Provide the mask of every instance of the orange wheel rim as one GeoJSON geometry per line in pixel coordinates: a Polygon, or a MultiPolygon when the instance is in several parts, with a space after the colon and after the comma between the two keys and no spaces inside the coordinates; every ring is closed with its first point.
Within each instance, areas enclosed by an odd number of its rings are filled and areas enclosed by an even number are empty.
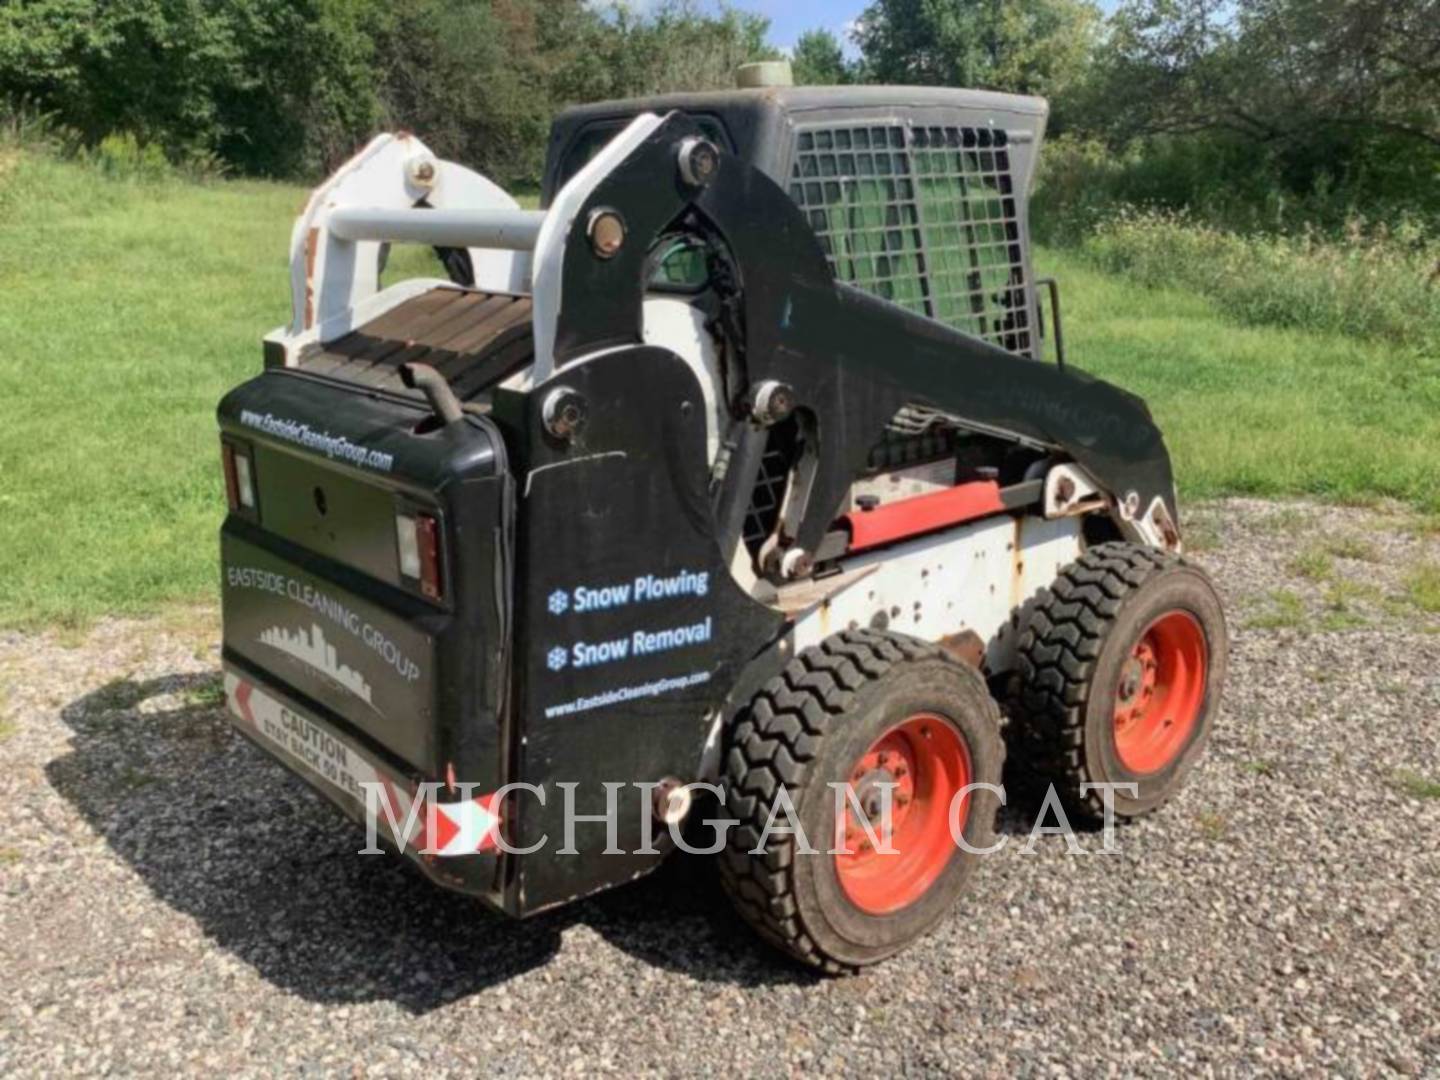
{"type": "Polygon", "coordinates": [[[1177,611],[1158,618],[1144,631],[1123,664],[1116,684],[1113,723],[1115,751],[1122,765],[1134,775],[1153,774],[1172,764],[1188,743],[1198,723],[1205,697],[1209,653],[1203,631],[1193,614],[1177,611]]]}
{"type": "MultiPolygon", "coordinates": [[[[838,880],[847,898],[859,909],[874,916],[892,913],[913,904],[929,890],[945,870],[956,849],[949,818],[953,801],[971,782],[972,768],[967,743],[952,724],[935,714],[917,714],[887,730],[856,760],[846,781],[855,797],[845,799],[843,822],[837,830],[835,865],[838,880]],[[891,834],[888,850],[877,850],[864,827],[867,819],[876,838],[883,844],[883,785],[889,785],[891,834]]],[[[958,810],[957,831],[963,831],[969,808],[968,792],[958,810]]]]}

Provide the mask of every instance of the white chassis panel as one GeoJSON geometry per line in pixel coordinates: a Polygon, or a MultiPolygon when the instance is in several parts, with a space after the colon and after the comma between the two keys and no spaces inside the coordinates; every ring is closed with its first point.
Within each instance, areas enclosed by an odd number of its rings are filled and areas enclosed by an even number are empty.
{"type": "Polygon", "coordinates": [[[889,630],[933,642],[972,629],[986,645],[986,668],[993,673],[1013,668],[1016,631],[1022,606],[1083,551],[1080,517],[1049,520],[1035,516],[1012,517],[1007,515],[939,533],[846,560],[842,571],[873,570],[798,619],[792,635],[796,652],[847,628],[873,626],[882,611],[889,630]]]}

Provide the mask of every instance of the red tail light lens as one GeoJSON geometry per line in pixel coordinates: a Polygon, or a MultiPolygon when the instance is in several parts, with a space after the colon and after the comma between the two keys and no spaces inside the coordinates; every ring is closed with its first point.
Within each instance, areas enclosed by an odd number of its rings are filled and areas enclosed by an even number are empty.
{"type": "Polygon", "coordinates": [[[438,520],[427,514],[417,514],[416,519],[417,546],[419,550],[421,571],[420,580],[422,593],[433,600],[439,600],[442,595],[442,587],[438,520]]]}
{"type": "Polygon", "coordinates": [[[228,442],[222,442],[222,460],[226,486],[227,501],[231,512],[255,511],[256,503],[253,468],[250,456],[243,450],[228,442]]]}
{"type": "Polygon", "coordinates": [[[439,600],[443,595],[442,561],[440,554],[440,532],[438,518],[426,513],[402,514],[397,515],[396,522],[400,571],[402,575],[418,583],[423,594],[430,599],[439,600]]]}
{"type": "Polygon", "coordinates": [[[227,500],[229,509],[233,512],[239,510],[239,487],[235,460],[236,456],[233,446],[228,443],[222,443],[222,460],[226,489],[227,500]]]}

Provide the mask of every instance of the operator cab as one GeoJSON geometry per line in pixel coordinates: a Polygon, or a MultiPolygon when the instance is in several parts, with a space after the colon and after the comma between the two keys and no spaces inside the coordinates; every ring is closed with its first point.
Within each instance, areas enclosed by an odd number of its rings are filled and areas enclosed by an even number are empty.
{"type": "MultiPolygon", "coordinates": [[[[1041,355],[1040,313],[1029,251],[1028,195],[1049,110],[1043,99],[970,90],[922,87],[769,87],[718,92],[675,94],[578,106],[559,115],[552,127],[541,200],[543,206],[637,114],[683,112],[715,144],[763,172],[784,189],[804,213],[837,279],[1023,356],[1041,355]]],[[[697,284],[699,262],[667,252],[654,285],[697,284]]]]}

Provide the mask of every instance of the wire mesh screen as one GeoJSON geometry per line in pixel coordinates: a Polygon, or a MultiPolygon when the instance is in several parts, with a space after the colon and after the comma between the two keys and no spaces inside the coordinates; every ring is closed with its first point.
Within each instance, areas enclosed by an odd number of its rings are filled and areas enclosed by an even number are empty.
{"type": "Polygon", "coordinates": [[[837,278],[1015,352],[1033,352],[1027,285],[1006,132],[987,128],[874,124],[801,130],[797,135],[790,194],[809,219],[837,278]]]}
{"type": "Polygon", "coordinates": [[[762,543],[773,531],[780,516],[792,467],[800,452],[800,431],[794,417],[770,428],[743,529],[743,538],[752,556],[757,554],[762,543]]]}
{"type": "Polygon", "coordinates": [[[791,465],[789,453],[781,449],[767,448],[763,456],[743,528],[743,540],[752,556],[756,555],[761,545],[774,529],[779,516],[791,465]]]}

